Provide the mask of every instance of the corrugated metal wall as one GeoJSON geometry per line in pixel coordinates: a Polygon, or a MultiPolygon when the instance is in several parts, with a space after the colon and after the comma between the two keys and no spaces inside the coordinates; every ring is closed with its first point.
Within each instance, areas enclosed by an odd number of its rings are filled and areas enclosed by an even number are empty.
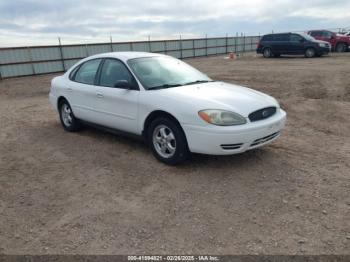
{"type": "Polygon", "coordinates": [[[255,50],[256,45],[259,40],[259,36],[244,36],[240,37],[231,37],[213,38],[172,40],[133,42],[111,43],[81,45],[45,46],[19,47],[0,48],[0,79],[3,78],[59,72],[65,71],[81,59],[99,53],[122,51],[141,51],[167,54],[181,59],[185,58],[224,54],[231,52],[245,52],[255,50]]]}

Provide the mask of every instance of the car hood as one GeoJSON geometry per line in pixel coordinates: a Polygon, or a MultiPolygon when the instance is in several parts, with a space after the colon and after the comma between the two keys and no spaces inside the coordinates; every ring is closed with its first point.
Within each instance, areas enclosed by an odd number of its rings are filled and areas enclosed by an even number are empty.
{"type": "Polygon", "coordinates": [[[343,35],[337,34],[337,39],[339,40],[348,41],[346,42],[350,41],[350,36],[343,35]]]}
{"type": "Polygon", "coordinates": [[[329,44],[329,42],[320,40],[315,40],[316,44],[317,43],[329,44]]]}
{"type": "Polygon", "coordinates": [[[221,82],[210,82],[206,83],[183,86],[166,89],[158,90],[160,95],[166,97],[166,101],[170,99],[176,102],[180,105],[185,103],[192,107],[197,111],[207,109],[218,109],[234,111],[247,118],[249,114],[255,111],[266,107],[273,106],[279,107],[277,101],[272,97],[257,91],[245,87],[221,82]]]}

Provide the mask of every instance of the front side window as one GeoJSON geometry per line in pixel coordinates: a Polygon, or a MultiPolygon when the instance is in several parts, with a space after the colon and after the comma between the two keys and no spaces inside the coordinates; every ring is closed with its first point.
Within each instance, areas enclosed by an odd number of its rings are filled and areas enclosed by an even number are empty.
{"type": "Polygon", "coordinates": [[[320,31],[312,31],[311,34],[311,36],[315,37],[319,37],[322,36],[322,32],[320,31]]]}
{"type": "Polygon", "coordinates": [[[149,90],[152,89],[157,89],[173,87],[186,85],[203,83],[212,81],[209,77],[187,64],[177,59],[169,57],[163,57],[158,56],[152,57],[140,58],[132,59],[128,61],[129,66],[145,88],[149,90]]]}
{"type": "Polygon", "coordinates": [[[326,39],[330,39],[332,35],[332,32],[326,31],[323,32],[323,37],[328,38],[326,39]]]}
{"type": "Polygon", "coordinates": [[[81,83],[92,85],[94,85],[95,79],[95,78],[101,59],[95,59],[86,62],[82,64],[76,73],[74,79],[74,81],[81,83]]]}
{"type": "Polygon", "coordinates": [[[299,42],[303,39],[300,35],[294,34],[293,33],[290,37],[290,40],[293,42],[299,42]]]}
{"type": "Polygon", "coordinates": [[[136,85],[133,77],[129,71],[126,67],[121,61],[114,59],[106,59],[103,64],[101,72],[100,80],[99,84],[100,86],[111,87],[117,87],[119,81],[125,81],[125,80],[132,85],[136,85]]]}

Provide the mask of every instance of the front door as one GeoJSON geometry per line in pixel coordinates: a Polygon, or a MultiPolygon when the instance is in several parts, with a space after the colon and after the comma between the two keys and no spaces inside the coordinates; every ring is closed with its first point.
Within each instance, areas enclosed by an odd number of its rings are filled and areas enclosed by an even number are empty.
{"type": "Polygon", "coordinates": [[[132,133],[138,134],[137,125],[139,91],[135,79],[122,61],[112,58],[108,58],[104,60],[99,76],[99,79],[96,88],[96,110],[99,115],[97,122],[101,125],[132,133]],[[118,81],[127,81],[132,88],[122,88],[118,87],[118,81]]]}

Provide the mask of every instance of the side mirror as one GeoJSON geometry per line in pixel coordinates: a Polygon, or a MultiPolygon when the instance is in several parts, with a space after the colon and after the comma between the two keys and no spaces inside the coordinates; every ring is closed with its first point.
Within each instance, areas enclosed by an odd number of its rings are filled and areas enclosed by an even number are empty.
{"type": "Polygon", "coordinates": [[[119,88],[127,89],[131,89],[132,87],[129,82],[128,80],[118,80],[114,85],[114,87],[119,88]]]}
{"type": "Polygon", "coordinates": [[[331,39],[335,39],[335,36],[333,35],[329,38],[331,39]]]}

